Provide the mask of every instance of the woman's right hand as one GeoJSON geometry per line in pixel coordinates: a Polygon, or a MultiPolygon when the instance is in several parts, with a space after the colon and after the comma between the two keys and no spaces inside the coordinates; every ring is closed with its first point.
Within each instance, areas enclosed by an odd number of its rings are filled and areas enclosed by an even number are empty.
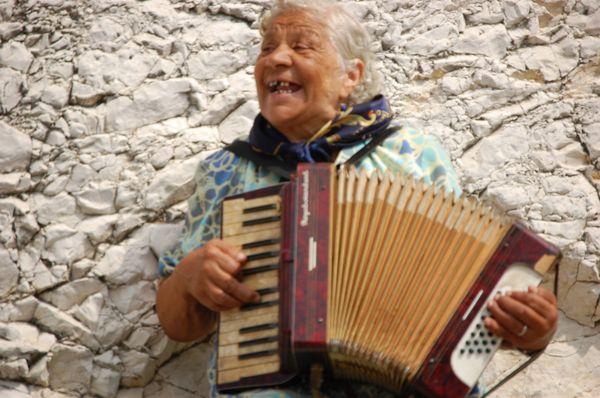
{"type": "Polygon", "coordinates": [[[236,277],[247,258],[241,250],[219,239],[214,239],[206,243],[203,247],[192,252],[181,261],[175,269],[171,277],[178,278],[185,287],[186,292],[198,302],[209,310],[218,312],[239,307],[245,303],[256,302],[260,301],[260,295],[240,282],[236,277]]]}

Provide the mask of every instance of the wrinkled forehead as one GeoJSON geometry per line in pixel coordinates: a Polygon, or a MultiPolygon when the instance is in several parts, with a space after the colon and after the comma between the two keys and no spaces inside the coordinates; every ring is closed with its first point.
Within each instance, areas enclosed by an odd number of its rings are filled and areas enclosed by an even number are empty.
{"type": "Polygon", "coordinates": [[[327,38],[326,29],[324,25],[309,14],[301,11],[293,11],[276,17],[267,28],[264,35],[263,40],[275,39],[287,36],[300,37],[323,40],[327,38]]]}

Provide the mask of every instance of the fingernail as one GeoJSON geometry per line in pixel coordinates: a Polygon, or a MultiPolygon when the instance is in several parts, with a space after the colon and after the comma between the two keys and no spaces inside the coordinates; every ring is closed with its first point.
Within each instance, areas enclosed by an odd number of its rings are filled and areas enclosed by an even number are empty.
{"type": "Polygon", "coordinates": [[[253,301],[256,303],[259,303],[261,300],[261,296],[259,294],[255,294],[253,297],[253,301]]]}
{"type": "Polygon", "coordinates": [[[246,255],[242,252],[238,252],[237,257],[238,261],[245,261],[246,259],[246,255]]]}
{"type": "Polygon", "coordinates": [[[532,293],[536,293],[538,292],[538,288],[535,286],[531,286],[530,285],[529,290],[532,293]]]}

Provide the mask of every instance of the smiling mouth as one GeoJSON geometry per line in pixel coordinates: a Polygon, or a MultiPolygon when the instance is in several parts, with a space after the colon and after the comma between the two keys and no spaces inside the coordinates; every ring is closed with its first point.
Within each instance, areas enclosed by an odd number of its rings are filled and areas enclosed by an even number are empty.
{"type": "Polygon", "coordinates": [[[291,94],[300,90],[301,86],[295,83],[288,82],[282,81],[274,81],[269,83],[268,82],[268,86],[270,93],[283,94],[291,94]]]}

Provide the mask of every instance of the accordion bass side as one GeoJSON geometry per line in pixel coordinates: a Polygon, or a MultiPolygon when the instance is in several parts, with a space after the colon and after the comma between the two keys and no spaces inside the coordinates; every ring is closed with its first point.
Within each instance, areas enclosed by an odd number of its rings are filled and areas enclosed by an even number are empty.
{"type": "Polygon", "coordinates": [[[219,314],[217,384],[219,392],[231,392],[257,387],[281,384],[315,364],[322,364],[334,377],[372,383],[401,394],[417,391],[427,397],[465,397],[473,387],[500,344],[500,340],[485,329],[482,321],[487,315],[486,304],[494,295],[539,284],[543,275],[561,257],[558,250],[518,223],[513,223],[473,200],[448,194],[402,175],[357,173],[354,169],[338,171],[330,164],[301,164],[291,182],[227,198],[222,205],[222,239],[243,249],[248,258],[239,278],[261,295],[261,301],[219,314]]]}

